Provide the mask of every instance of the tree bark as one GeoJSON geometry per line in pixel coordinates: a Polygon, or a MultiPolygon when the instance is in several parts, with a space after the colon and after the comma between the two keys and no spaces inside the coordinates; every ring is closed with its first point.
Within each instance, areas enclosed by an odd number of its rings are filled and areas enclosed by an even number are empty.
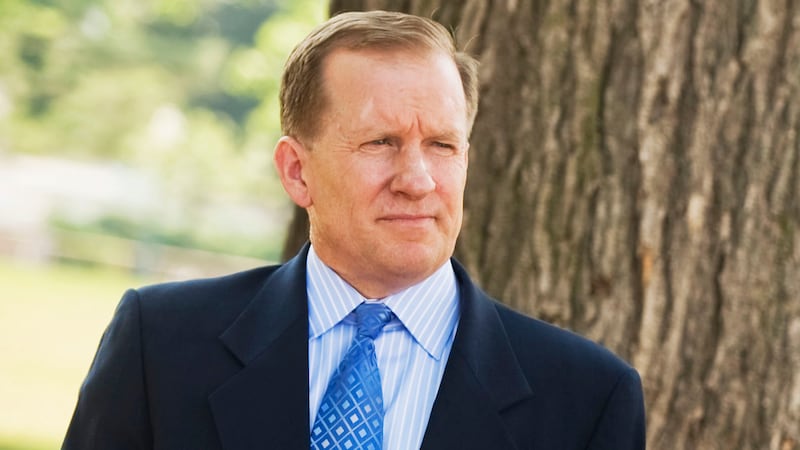
{"type": "Polygon", "coordinates": [[[374,9],[400,10],[434,18],[453,30],[457,40],[481,61],[481,103],[472,136],[464,225],[455,253],[486,291],[519,310],[577,331],[606,345],[636,366],[643,378],[648,410],[648,447],[652,449],[800,449],[800,115],[800,6],[792,0],[732,1],[646,0],[430,0],[333,0],[330,11],[374,9]]]}

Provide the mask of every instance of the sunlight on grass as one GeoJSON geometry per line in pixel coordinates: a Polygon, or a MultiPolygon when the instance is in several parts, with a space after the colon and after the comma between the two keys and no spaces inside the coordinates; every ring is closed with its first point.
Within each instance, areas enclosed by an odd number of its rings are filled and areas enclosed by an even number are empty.
{"type": "Polygon", "coordinates": [[[75,405],[80,384],[87,372],[101,335],[125,289],[152,282],[122,271],[89,267],[20,265],[0,258],[0,355],[0,406],[0,449],[31,450],[43,448],[58,448],[75,405]]]}

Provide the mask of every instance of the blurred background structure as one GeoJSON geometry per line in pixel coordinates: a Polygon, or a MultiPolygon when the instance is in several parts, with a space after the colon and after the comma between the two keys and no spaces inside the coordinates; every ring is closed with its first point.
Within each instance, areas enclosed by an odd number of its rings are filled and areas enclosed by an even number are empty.
{"type": "Polygon", "coordinates": [[[0,5],[0,355],[0,449],[58,448],[98,341],[124,289],[157,281],[221,274],[278,260],[291,210],[271,166],[272,147],[279,136],[277,93],[283,63],[292,46],[328,14],[323,0],[1,0],[0,5]]]}

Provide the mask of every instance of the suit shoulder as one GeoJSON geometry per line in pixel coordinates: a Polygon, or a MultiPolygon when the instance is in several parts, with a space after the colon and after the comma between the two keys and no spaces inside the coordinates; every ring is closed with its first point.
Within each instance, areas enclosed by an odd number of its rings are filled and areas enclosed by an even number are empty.
{"type": "Polygon", "coordinates": [[[217,302],[222,299],[231,300],[235,298],[252,299],[262,287],[264,283],[274,271],[280,267],[279,265],[270,265],[216,277],[167,282],[145,286],[134,290],[138,295],[144,307],[152,307],[174,305],[189,302],[195,307],[207,301],[217,302]]]}
{"type": "Polygon", "coordinates": [[[498,304],[496,308],[523,374],[532,390],[534,400],[530,404],[530,417],[547,432],[535,437],[535,443],[529,447],[542,448],[585,448],[644,449],[645,414],[641,380],[637,372],[623,360],[599,344],[572,332],[533,318],[527,317],[498,304]]]}
{"type": "Polygon", "coordinates": [[[205,339],[215,340],[255,299],[262,298],[264,287],[279,266],[267,266],[218,277],[155,284],[127,291],[117,309],[117,315],[128,313],[135,310],[143,334],[148,342],[161,347],[164,343],[199,342],[205,339]]]}
{"type": "Polygon", "coordinates": [[[522,365],[539,366],[546,364],[565,372],[579,372],[592,371],[598,376],[603,374],[614,379],[633,369],[627,362],[602,345],[576,333],[538,319],[527,316],[504,305],[496,303],[498,313],[505,326],[509,341],[514,348],[522,365]]]}
{"type": "Polygon", "coordinates": [[[200,333],[204,330],[217,333],[234,320],[254,299],[258,298],[264,286],[279,266],[266,266],[218,277],[168,282],[145,286],[127,291],[120,304],[133,301],[142,319],[142,323],[151,331],[162,329],[184,330],[187,334],[200,333]]]}

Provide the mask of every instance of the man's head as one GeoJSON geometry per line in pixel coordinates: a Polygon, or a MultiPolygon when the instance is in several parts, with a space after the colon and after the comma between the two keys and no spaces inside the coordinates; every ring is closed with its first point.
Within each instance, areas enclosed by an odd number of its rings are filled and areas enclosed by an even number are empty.
{"type": "Polygon", "coordinates": [[[310,240],[321,259],[366,297],[380,298],[422,281],[445,263],[452,254],[461,223],[468,157],[468,138],[474,114],[475,88],[475,62],[463,55],[465,63],[459,66],[449,36],[443,28],[426,19],[392,13],[350,13],[344,18],[335,18],[315,31],[291,56],[288,70],[317,72],[308,82],[319,87],[317,94],[313,86],[303,90],[298,78],[287,74],[282,89],[285,133],[275,148],[275,163],[285,189],[295,203],[307,210],[311,225],[310,240]],[[304,109],[292,109],[305,101],[309,109],[304,116],[293,117],[304,109]],[[317,54],[313,62],[299,54],[317,54]],[[316,94],[316,101],[296,98],[316,94]]]}
{"type": "Polygon", "coordinates": [[[323,76],[323,65],[328,55],[337,49],[362,50],[407,50],[414,53],[441,52],[450,56],[458,68],[467,104],[467,118],[470,128],[477,112],[478,96],[477,62],[469,55],[456,49],[453,38],[444,26],[430,19],[396,12],[380,11],[342,13],[333,17],[312,31],[291,53],[285,66],[280,92],[281,127],[284,135],[300,139],[313,139],[318,129],[319,116],[323,115],[334,93],[326,91],[323,76]]]}

